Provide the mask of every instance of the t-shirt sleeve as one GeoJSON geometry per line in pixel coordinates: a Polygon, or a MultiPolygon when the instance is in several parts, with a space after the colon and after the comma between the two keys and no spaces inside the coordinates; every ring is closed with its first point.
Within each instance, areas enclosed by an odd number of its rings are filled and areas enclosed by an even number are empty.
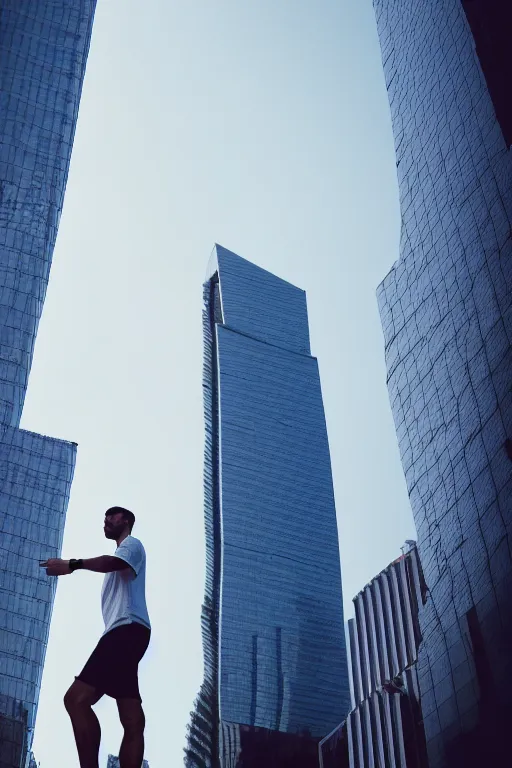
{"type": "Polygon", "coordinates": [[[137,540],[128,536],[115,551],[114,556],[123,560],[129,564],[137,577],[138,575],[144,560],[144,550],[141,543],[137,540]]]}

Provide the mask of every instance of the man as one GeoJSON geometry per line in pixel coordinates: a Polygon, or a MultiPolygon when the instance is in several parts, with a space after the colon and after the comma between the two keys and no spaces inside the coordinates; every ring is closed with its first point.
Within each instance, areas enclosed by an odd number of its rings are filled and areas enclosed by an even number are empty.
{"type": "Polygon", "coordinates": [[[71,574],[79,568],[105,574],[102,592],[102,611],[105,624],[105,630],[97,646],[80,674],[65,694],[64,703],[72,722],[81,768],[99,768],[100,725],[92,707],[105,694],[116,700],[124,735],[119,754],[120,768],[141,768],[144,751],[144,733],[145,721],[138,684],[138,664],[148,647],[151,631],[145,596],[146,555],[142,542],[130,535],[136,518],[133,513],[121,507],[112,507],[105,512],[104,529],[105,537],[116,541],[117,548],[113,556],[105,555],[91,559],[75,560],[50,559],[40,563],[50,577],[71,574]]]}

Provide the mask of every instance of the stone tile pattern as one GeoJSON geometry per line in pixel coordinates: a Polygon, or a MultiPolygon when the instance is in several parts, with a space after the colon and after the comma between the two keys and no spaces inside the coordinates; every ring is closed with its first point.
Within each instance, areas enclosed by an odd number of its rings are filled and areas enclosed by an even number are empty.
{"type": "Polygon", "coordinates": [[[506,440],[512,438],[512,161],[499,127],[460,0],[374,0],[394,133],[402,220],[400,257],[377,291],[384,334],[389,393],[408,489],[418,533],[418,545],[430,598],[421,615],[423,642],[418,659],[423,711],[431,768],[484,765],[502,745],[503,723],[510,719],[512,690],[512,565],[510,543],[512,519],[512,452],[506,440]]]}

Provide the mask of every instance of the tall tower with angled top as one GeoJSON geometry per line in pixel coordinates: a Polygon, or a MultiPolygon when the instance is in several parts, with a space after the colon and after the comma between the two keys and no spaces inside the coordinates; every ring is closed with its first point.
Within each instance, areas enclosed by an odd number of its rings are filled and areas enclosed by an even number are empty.
{"type": "Polygon", "coordinates": [[[311,355],[305,292],[223,248],[215,246],[204,291],[204,397],[206,432],[205,467],[205,507],[207,562],[206,596],[203,611],[205,678],[190,725],[186,765],[219,768],[256,765],[277,766],[295,757],[297,766],[317,765],[317,742],[342,719],[350,707],[343,617],[339,549],[329,450],[317,360],[311,355]]]}

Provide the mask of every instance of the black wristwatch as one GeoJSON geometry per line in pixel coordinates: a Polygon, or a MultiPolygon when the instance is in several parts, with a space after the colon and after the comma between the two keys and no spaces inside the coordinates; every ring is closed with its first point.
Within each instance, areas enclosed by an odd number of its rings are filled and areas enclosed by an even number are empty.
{"type": "Polygon", "coordinates": [[[70,559],[69,564],[69,568],[71,572],[74,572],[75,570],[83,568],[83,559],[70,559]]]}

